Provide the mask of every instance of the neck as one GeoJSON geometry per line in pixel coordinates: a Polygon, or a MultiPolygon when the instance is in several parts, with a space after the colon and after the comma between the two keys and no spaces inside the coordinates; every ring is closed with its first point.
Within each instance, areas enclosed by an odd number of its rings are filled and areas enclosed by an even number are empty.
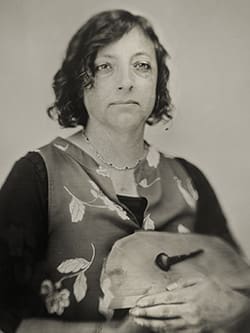
{"type": "Polygon", "coordinates": [[[94,124],[89,122],[85,130],[86,135],[96,150],[103,158],[107,162],[119,167],[131,166],[135,165],[138,160],[142,158],[145,152],[144,141],[144,125],[139,128],[131,130],[118,130],[110,128],[105,128],[102,126],[94,124]]]}

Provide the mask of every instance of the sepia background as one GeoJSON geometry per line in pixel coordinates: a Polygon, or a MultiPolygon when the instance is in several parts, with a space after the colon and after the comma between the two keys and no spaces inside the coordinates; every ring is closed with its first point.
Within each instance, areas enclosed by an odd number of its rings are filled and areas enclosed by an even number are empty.
{"type": "Polygon", "coordinates": [[[168,131],[159,126],[147,130],[146,138],[163,151],[187,158],[202,169],[214,187],[228,219],[231,228],[246,254],[250,259],[250,244],[249,240],[250,228],[250,154],[249,150],[250,136],[250,112],[249,108],[250,88],[250,1],[246,0],[110,0],[102,1],[88,0],[0,0],[0,39],[1,43],[0,62],[0,116],[0,184],[3,182],[14,162],[28,151],[43,145],[56,136],[66,136],[73,131],[62,129],[46,116],[46,107],[53,102],[52,79],[62,60],[66,46],[73,33],[93,14],[101,10],[118,8],[127,9],[146,16],[153,24],[161,40],[171,56],[169,63],[171,70],[171,92],[175,109],[175,119],[168,131]]]}

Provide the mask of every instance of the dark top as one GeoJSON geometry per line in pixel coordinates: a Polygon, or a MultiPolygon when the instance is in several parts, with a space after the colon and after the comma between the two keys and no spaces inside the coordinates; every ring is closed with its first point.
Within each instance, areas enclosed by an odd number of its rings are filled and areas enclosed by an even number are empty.
{"type": "Polygon", "coordinates": [[[118,198],[120,202],[127,206],[132,212],[135,216],[137,220],[139,225],[142,226],[144,216],[144,212],[146,208],[147,203],[147,199],[144,197],[133,197],[121,195],[117,195],[118,198]]]}
{"type": "MultiPolygon", "coordinates": [[[[0,314],[0,328],[6,332],[14,332],[20,322],[25,315],[25,310],[23,307],[23,300],[29,296],[30,283],[32,274],[32,269],[37,261],[42,258],[46,250],[48,226],[48,180],[46,167],[39,153],[31,152],[24,157],[17,161],[6,180],[0,192],[0,314]]],[[[183,159],[178,159],[192,179],[194,185],[198,192],[199,196],[195,226],[195,232],[205,234],[218,236],[222,238],[238,249],[238,247],[233,238],[229,230],[224,216],[215,194],[213,190],[205,177],[198,168],[183,159]]],[[[123,203],[127,205],[137,218],[139,225],[142,221],[143,213],[147,203],[146,198],[134,198],[123,196],[118,196],[119,200],[123,203]]]]}

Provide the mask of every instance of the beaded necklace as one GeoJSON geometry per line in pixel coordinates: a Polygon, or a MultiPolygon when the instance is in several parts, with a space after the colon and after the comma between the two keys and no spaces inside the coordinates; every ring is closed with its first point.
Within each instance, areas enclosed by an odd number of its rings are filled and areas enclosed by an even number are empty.
{"type": "Polygon", "coordinates": [[[106,165],[109,167],[119,171],[132,170],[136,168],[139,164],[145,157],[146,153],[147,150],[145,149],[142,157],[136,161],[134,165],[130,166],[127,166],[119,167],[110,162],[107,162],[100,152],[98,151],[89,138],[84,131],[83,133],[82,131],[82,135],[85,140],[93,151],[99,160],[100,160],[106,165]]]}

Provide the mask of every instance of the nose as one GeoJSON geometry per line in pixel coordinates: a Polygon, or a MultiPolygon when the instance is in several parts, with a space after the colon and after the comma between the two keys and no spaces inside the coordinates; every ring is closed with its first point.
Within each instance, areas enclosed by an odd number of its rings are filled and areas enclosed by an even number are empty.
{"type": "Polygon", "coordinates": [[[121,90],[130,91],[134,88],[134,79],[133,74],[130,68],[123,66],[125,67],[120,68],[118,73],[117,76],[117,89],[121,91],[121,90]]]}

